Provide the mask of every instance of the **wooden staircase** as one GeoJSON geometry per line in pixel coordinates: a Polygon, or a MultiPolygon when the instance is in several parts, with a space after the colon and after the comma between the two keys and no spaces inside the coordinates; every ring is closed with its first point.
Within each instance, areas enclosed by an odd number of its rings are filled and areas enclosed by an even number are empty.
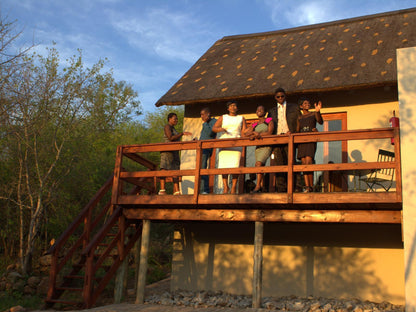
{"type": "MultiPolygon", "coordinates": [[[[111,194],[113,183],[112,176],[100,189],[48,252],[51,256],[51,267],[48,293],[45,302],[45,309],[51,308],[55,305],[59,308],[91,308],[114,276],[117,270],[126,258],[134,245],[141,235],[142,220],[127,220],[122,212],[122,208],[111,204],[111,194]]],[[[142,187],[135,187],[130,193],[139,193],[142,187]]]]}

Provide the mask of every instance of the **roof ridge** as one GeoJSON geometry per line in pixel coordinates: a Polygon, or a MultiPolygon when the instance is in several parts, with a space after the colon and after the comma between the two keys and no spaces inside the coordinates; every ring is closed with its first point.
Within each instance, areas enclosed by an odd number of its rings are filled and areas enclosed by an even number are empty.
{"type": "Polygon", "coordinates": [[[218,40],[217,42],[238,39],[246,38],[261,37],[275,35],[281,33],[295,32],[301,30],[308,30],[321,27],[328,26],[332,26],[349,22],[368,20],[376,18],[389,16],[393,15],[404,14],[402,13],[412,12],[416,11],[416,6],[411,8],[398,10],[379,13],[350,18],[328,22],[306,25],[296,27],[264,32],[244,34],[236,35],[226,36],[218,40]]]}

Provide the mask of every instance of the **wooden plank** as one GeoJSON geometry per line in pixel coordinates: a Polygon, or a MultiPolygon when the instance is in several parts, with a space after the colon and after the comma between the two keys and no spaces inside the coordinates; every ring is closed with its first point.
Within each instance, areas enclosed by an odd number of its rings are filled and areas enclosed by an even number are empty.
{"type": "MultiPolygon", "coordinates": [[[[261,140],[252,141],[246,138],[235,139],[211,140],[204,140],[201,146],[202,149],[211,148],[218,148],[234,146],[252,146],[263,145],[284,144],[288,144],[290,136],[293,136],[294,143],[311,142],[337,141],[356,140],[378,139],[391,138],[394,136],[394,129],[390,128],[380,128],[376,129],[366,129],[350,130],[332,131],[308,133],[309,134],[298,133],[286,135],[272,136],[265,137],[261,140]]],[[[185,142],[155,143],[140,145],[127,145],[123,146],[124,153],[143,153],[159,151],[186,150],[197,150],[197,141],[183,141],[185,142]]]]}
{"type": "MultiPolygon", "coordinates": [[[[358,204],[373,203],[399,203],[395,192],[345,192],[315,193],[293,193],[293,204],[349,204],[354,203],[358,204]]],[[[230,205],[252,205],[254,208],[256,205],[271,206],[277,204],[289,204],[290,202],[287,193],[260,193],[256,194],[221,194],[199,195],[197,204],[201,206],[230,205]]],[[[154,195],[124,195],[119,197],[119,202],[116,204],[123,205],[152,206],[175,205],[196,206],[192,200],[192,195],[182,195],[178,196],[166,195],[162,196],[154,195]]]]}
{"type": "Polygon", "coordinates": [[[201,221],[225,221],[248,222],[310,222],[333,223],[376,223],[401,224],[401,211],[394,211],[384,210],[380,211],[362,210],[265,210],[246,210],[242,209],[238,210],[216,209],[152,209],[124,209],[123,212],[127,219],[140,219],[173,221],[174,220],[201,221]]]}
{"type": "Polygon", "coordinates": [[[128,153],[124,152],[124,156],[125,156],[136,162],[141,164],[147,168],[151,170],[155,170],[157,169],[157,165],[149,160],[135,153],[128,153]]]}
{"type": "MultiPolygon", "coordinates": [[[[288,201],[291,202],[293,201],[293,192],[294,180],[293,167],[295,155],[295,148],[293,142],[293,136],[290,136],[289,140],[288,153],[288,166],[287,183],[288,201]]],[[[278,166],[273,166],[276,167],[280,167],[278,166]]]]}
{"type": "Polygon", "coordinates": [[[154,193],[156,192],[154,186],[154,184],[152,180],[148,179],[147,183],[143,181],[143,178],[123,178],[124,181],[128,182],[137,186],[141,189],[144,189],[149,191],[150,192],[154,193]]]}
{"type": "Polygon", "coordinates": [[[361,163],[347,163],[325,164],[299,165],[295,165],[293,170],[296,172],[309,171],[344,171],[365,170],[377,169],[388,168],[396,168],[396,162],[363,162],[361,163]]]}
{"type": "Polygon", "coordinates": [[[122,191],[122,181],[120,180],[120,176],[122,168],[122,156],[123,150],[122,146],[118,146],[116,156],[115,166],[114,173],[114,179],[112,193],[112,198],[111,200],[112,204],[116,203],[118,200],[119,193],[120,195],[122,191]]]}
{"type": "Polygon", "coordinates": [[[362,204],[369,203],[399,203],[395,192],[331,192],[327,193],[293,193],[293,204],[328,204],[335,203],[339,204],[343,203],[347,204],[352,203],[362,204]]]}
{"type": "MultiPolygon", "coordinates": [[[[195,170],[194,184],[194,188],[193,203],[195,204],[198,202],[198,198],[200,190],[200,170],[195,170]]],[[[201,168],[203,152],[201,145],[202,141],[198,141],[198,147],[196,154],[196,162],[195,167],[199,169],[201,168]]]]}
{"type": "MultiPolygon", "coordinates": [[[[209,205],[211,206],[216,205],[257,204],[261,203],[276,204],[287,204],[288,200],[287,193],[277,193],[269,194],[265,193],[263,194],[247,194],[239,195],[229,194],[207,195],[200,195],[198,198],[198,205],[209,205]]],[[[178,196],[168,195],[161,196],[155,195],[125,195],[119,197],[119,205],[154,206],[174,205],[191,206],[197,206],[192,202],[193,195],[182,195],[178,196]]]]}
{"type": "Polygon", "coordinates": [[[398,128],[394,128],[395,132],[394,133],[394,145],[395,157],[396,165],[395,169],[396,183],[396,190],[397,200],[402,201],[402,179],[401,160],[400,139],[400,128],[396,127],[398,128]]]}
{"type": "MultiPolygon", "coordinates": [[[[397,164],[396,162],[369,162],[365,163],[346,163],[328,164],[296,165],[293,166],[293,172],[314,171],[343,171],[366,170],[388,168],[396,168],[397,164]]],[[[288,172],[289,166],[268,166],[264,167],[245,167],[221,169],[201,169],[199,173],[202,175],[239,174],[259,173],[288,172]]],[[[151,171],[120,172],[120,178],[126,180],[133,178],[151,178],[156,177],[179,176],[193,176],[196,174],[196,170],[192,169],[187,169],[183,170],[173,170],[151,171]]]]}
{"type": "Polygon", "coordinates": [[[365,129],[359,130],[337,131],[331,131],[319,132],[311,134],[307,133],[301,133],[293,134],[294,138],[294,143],[319,142],[339,141],[350,140],[357,140],[380,139],[384,139],[391,138],[394,136],[393,132],[391,128],[382,128],[378,129],[365,129]]]}
{"type": "Polygon", "coordinates": [[[121,172],[120,175],[120,179],[135,178],[145,178],[162,177],[183,176],[194,176],[195,174],[195,170],[193,169],[189,169],[185,170],[171,170],[149,171],[143,171],[125,172],[121,172]]]}

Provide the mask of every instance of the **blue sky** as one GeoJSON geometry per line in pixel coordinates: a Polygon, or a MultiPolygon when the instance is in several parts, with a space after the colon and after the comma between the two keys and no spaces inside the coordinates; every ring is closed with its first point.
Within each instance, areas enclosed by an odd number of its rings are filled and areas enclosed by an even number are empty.
{"type": "Polygon", "coordinates": [[[90,66],[102,58],[107,58],[117,80],[124,80],[131,84],[138,93],[144,112],[154,111],[156,102],[193,64],[206,50],[218,40],[225,36],[277,30],[402,9],[416,7],[416,0],[224,0],[39,0],[1,0],[0,7],[1,17],[16,21],[16,27],[24,32],[19,39],[19,45],[28,44],[34,41],[37,53],[46,54],[45,49],[54,42],[63,60],[77,53],[77,49],[82,49],[85,65],[90,66]]]}

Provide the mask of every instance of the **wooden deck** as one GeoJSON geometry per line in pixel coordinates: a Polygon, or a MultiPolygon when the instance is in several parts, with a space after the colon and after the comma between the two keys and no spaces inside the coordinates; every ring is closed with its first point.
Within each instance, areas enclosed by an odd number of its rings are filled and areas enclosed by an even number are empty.
{"type": "Polygon", "coordinates": [[[118,150],[115,171],[112,203],[123,207],[123,214],[130,219],[205,221],[233,221],[300,222],[375,223],[401,223],[401,215],[402,205],[399,130],[394,128],[308,133],[269,137],[262,140],[251,141],[247,139],[194,141],[175,143],[120,146],[118,150]],[[229,195],[216,194],[202,195],[197,192],[193,194],[175,196],[171,195],[157,196],[157,182],[160,177],[178,177],[195,176],[195,190],[199,190],[200,175],[216,175],[224,173],[241,175],[258,172],[268,173],[287,172],[288,178],[288,193],[266,193],[229,195]],[[305,142],[345,141],[356,140],[370,140],[376,145],[380,140],[380,146],[392,138],[395,140],[394,151],[396,156],[394,162],[375,162],[299,165],[294,163],[295,144],[305,142]],[[353,192],[349,191],[337,192],[302,193],[295,191],[293,185],[294,175],[299,172],[307,171],[336,172],[343,174],[354,170],[376,170],[383,168],[395,168],[395,187],[393,191],[385,192],[353,192]],[[289,157],[288,166],[244,167],[229,169],[200,169],[202,151],[206,148],[217,148],[235,146],[273,145],[274,144],[288,144],[289,157]],[[158,171],[155,165],[143,156],[151,152],[167,151],[165,150],[196,150],[195,168],[175,171],[158,171]],[[128,191],[133,186],[138,188],[138,193],[127,195],[128,191]]]}

